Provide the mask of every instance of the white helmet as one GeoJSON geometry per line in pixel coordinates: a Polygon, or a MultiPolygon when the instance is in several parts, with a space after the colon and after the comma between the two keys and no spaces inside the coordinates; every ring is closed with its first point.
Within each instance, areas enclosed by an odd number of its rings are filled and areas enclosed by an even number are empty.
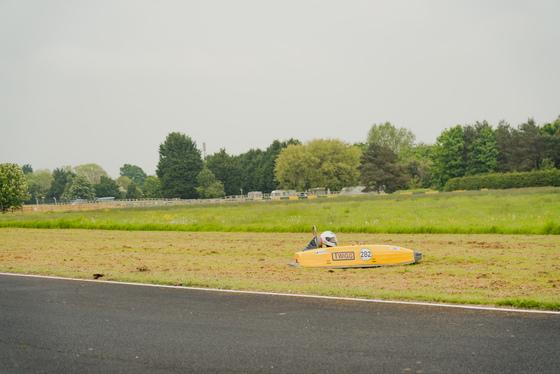
{"type": "Polygon", "coordinates": [[[337,246],[337,240],[336,236],[333,232],[329,231],[326,231],[322,233],[320,237],[321,245],[322,246],[334,247],[337,246]]]}

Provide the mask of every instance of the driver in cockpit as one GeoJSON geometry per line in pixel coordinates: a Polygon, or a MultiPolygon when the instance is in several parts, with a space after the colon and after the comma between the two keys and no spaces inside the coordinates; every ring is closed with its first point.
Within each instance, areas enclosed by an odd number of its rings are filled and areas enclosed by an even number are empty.
{"type": "Polygon", "coordinates": [[[325,231],[317,238],[314,237],[311,241],[306,248],[303,249],[303,251],[309,250],[316,249],[320,247],[336,247],[337,245],[337,238],[335,234],[333,232],[329,231],[325,231]]]}

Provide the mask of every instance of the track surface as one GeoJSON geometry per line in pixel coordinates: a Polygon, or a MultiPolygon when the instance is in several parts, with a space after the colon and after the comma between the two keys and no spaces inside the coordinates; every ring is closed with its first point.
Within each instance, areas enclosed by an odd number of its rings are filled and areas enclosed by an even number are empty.
{"type": "Polygon", "coordinates": [[[429,306],[383,304],[366,302],[204,291],[175,288],[144,287],[97,282],[35,278],[0,275],[0,373],[138,373],[233,372],[402,373],[484,373],[557,372],[560,365],[560,315],[532,314],[447,308],[429,306]]]}

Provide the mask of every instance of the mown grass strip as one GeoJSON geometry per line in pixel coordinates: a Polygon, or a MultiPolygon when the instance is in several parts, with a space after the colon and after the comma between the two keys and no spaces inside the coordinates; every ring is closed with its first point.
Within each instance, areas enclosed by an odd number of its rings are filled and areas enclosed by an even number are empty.
{"type": "Polygon", "coordinates": [[[104,280],[213,288],[367,298],[387,300],[401,300],[507,306],[526,309],[560,310],[560,249],[554,236],[469,235],[431,234],[399,235],[339,234],[340,244],[360,242],[396,245],[423,252],[423,259],[415,265],[357,269],[306,269],[286,266],[293,260],[293,255],[308,243],[310,234],[276,233],[137,232],[125,231],[0,229],[0,272],[51,275],[75,278],[93,278],[95,274],[102,274],[104,280]]]}

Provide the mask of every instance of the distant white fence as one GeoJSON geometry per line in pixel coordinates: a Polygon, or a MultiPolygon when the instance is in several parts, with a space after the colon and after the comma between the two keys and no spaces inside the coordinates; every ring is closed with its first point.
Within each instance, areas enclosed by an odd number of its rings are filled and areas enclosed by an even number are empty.
{"type": "Polygon", "coordinates": [[[235,195],[212,199],[170,199],[156,198],[128,199],[116,200],[111,197],[97,198],[93,201],[89,201],[81,199],[70,202],[59,203],[55,204],[42,204],[24,205],[23,208],[11,210],[12,213],[46,212],[69,211],[75,210],[78,211],[135,207],[167,206],[185,204],[198,204],[219,203],[276,200],[303,200],[319,198],[328,198],[337,196],[341,193],[328,191],[328,194],[317,194],[318,191],[299,193],[292,190],[288,191],[278,190],[270,194],[264,194],[258,191],[251,192],[247,195],[235,195]]]}

